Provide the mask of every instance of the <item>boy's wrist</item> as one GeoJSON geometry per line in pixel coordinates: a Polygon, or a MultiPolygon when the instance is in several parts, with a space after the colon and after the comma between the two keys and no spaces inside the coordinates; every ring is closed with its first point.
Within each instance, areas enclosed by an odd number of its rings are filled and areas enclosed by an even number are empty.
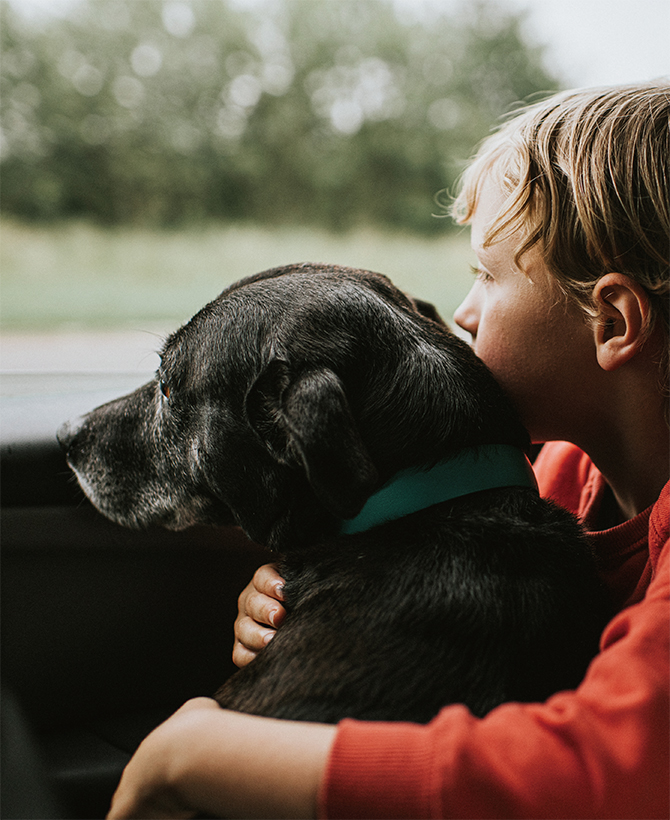
{"type": "Polygon", "coordinates": [[[187,812],[189,806],[214,815],[248,817],[269,816],[315,817],[317,797],[336,727],[292,721],[281,721],[224,710],[208,699],[199,699],[185,704],[179,720],[172,725],[172,733],[164,739],[163,798],[187,812]]]}
{"type": "Polygon", "coordinates": [[[204,812],[218,816],[255,817],[264,816],[315,817],[317,797],[336,730],[335,726],[262,718],[221,709],[214,700],[199,698],[188,702],[143,742],[125,771],[109,818],[159,817],[166,818],[185,818],[204,812]]]}

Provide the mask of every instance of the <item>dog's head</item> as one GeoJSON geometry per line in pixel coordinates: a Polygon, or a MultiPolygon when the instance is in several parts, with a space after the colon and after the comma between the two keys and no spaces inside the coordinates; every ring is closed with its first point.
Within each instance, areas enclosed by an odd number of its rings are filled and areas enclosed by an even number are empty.
{"type": "Polygon", "coordinates": [[[326,266],[298,265],[264,272],[231,286],[165,342],[157,377],[133,393],[92,411],[78,424],[59,433],[69,461],[87,495],[104,514],[122,524],[136,526],[158,523],[176,529],[196,523],[237,523],[256,541],[279,549],[336,532],[340,520],[356,516],[369,496],[398,471],[412,466],[431,465],[465,447],[491,442],[527,446],[526,433],[495,381],[469,347],[378,273],[326,266]]]}

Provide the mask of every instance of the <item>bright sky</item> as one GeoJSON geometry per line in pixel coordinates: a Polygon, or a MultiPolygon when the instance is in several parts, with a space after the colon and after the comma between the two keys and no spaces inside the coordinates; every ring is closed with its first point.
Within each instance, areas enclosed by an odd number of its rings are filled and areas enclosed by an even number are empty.
{"type": "Polygon", "coordinates": [[[547,46],[547,59],[551,67],[555,67],[567,84],[573,86],[606,85],[649,80],[663,76],[670,78],[670,0],[498,0],[510,6],[529,10],[528,32],[547,46]]]}
{"type": "MultiPolygon", "coordinates": [[[[546,45],[548,65],[556,70],[567,86],[583,86],[643,81],[663,76],[670,77],[670,0],[497,0],[500,4],[529,11],[527,30],[532,38],[546,45]]],[[[77,0],[11,0],[18,8],[55,12],[77,0]]],[[[440,8],[453,6],[458,0],[395,0],[399,5],[415,9],[423,4],[440,8]]],[[[239,5],[252,4],[259,0],[235,0],[239,5]]]]}

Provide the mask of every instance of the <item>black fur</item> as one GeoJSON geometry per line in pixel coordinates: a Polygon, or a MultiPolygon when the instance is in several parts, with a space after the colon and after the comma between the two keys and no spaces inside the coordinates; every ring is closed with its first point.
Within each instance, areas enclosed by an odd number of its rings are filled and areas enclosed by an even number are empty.
{"type": "Polygon", "coordinates": [[[355,517],[368,497],[400,470],[416,465],[430,466],[466,447],[493,442],[528,447],[527,434],[500,388],[470,348],[377,273],[325,266],[299,265],[260,273],[227,289],[166,342],[157,378],[131,395],[97,409],[60,435],[70,462],[87,494],[103,513],[127,526],[239,523],[251,538],[281,552],[288,616],[275,638],[253,663],[233,676],[216,695],[223,706],[263,715],[334,722],[344,717],[428,721],[445,703],[462,702],[479,716],[506,700],[537,701],[578,683],[595,651],[605,614],[589,548],[574,518],[525,488],[509,488],[482,492],[439,505],[359,535],[338,536],[341,519],[355,517]]]}

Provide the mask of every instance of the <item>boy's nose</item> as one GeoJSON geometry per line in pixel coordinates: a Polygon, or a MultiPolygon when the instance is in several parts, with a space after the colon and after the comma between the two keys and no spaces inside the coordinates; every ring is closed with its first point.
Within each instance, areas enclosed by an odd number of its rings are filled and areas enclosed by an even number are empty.
{"type": "Polygon", "coordinates": [[[479,312],[477,308],[474,292],[476,286],[473,286],[464,300],[454,314],[454,320],[457,325],[467,332],[471,334],[473,342],[476,336],[479,320],[479,312]]]}

